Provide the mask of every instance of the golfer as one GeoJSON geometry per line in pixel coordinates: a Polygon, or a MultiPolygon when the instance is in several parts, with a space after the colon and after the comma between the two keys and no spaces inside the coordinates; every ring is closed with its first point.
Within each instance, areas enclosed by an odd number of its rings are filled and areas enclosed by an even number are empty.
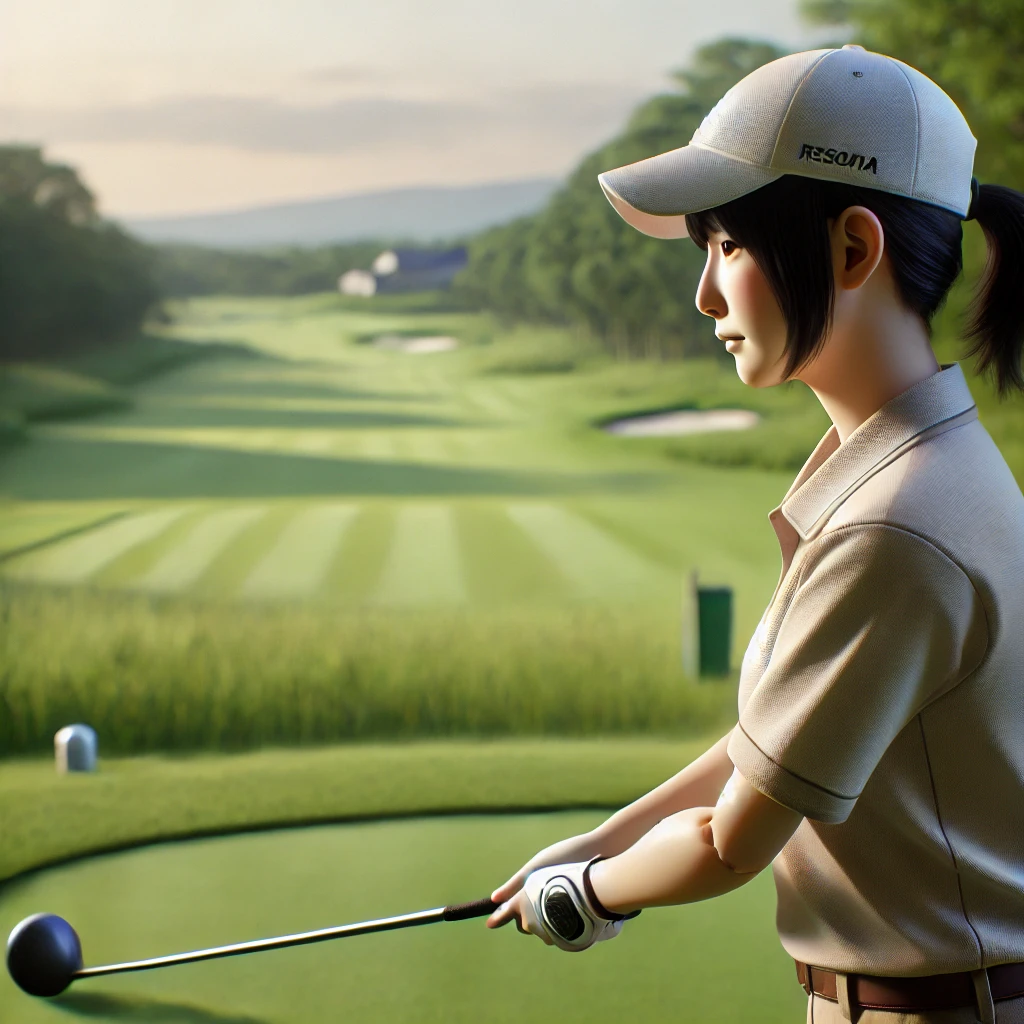
{"type": "MultiPolygon", "coordinates": [[[[979,221],[989,244],[989,264],[968,329],[970,355],[995,375],[1001,393],[1024,389],[1021,356],[1024,339],[1024,195],[972,178],[975,140],[959,109],[933,81],[897,60],[853,46],[792,54],[759,68],[727,92],[686,146],[600,175],[605,195],[628,224],[662,239],[690,238],[708,254],[696,296],[747,385],[759,388],[799,379],[813,391],[833,423],[770,518],[782,551],[781,579],[741,662],[737,725],[688,767],[593,830],[541,851],[494,893],[489,928],[515,920],[519,929],[573,951],[614,936],[641,909],[706,899],[739,887],[771,863],[777,890],[777,927],[808,997],[808,1022],[879,1024],[1024,1024],[1024,496],[982,423],[958,363],[939,365],[930,346],[930,322],[961,270],[962,219],[979,221]]],[[[735,984],[755,983],[736,962],[735,984]]]]}

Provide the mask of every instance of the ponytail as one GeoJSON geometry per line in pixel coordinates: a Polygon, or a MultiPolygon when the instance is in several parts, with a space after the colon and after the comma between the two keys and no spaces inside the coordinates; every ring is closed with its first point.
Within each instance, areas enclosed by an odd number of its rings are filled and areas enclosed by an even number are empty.
{"type": "Polygon", "coordinates": [[[977,220],[985,234],[989,252],[983,280],[970,306],[966,337],[971,343],[966,355],[978,357],[977,368],[981,373],[993,366],[1000,397],[1013,388],[1024,391],[1024,372],[1021,365],[1024,335],[1024,194],[1000,185],[983,185],[978,188],[970,209],[970,219],[977,220]]]}

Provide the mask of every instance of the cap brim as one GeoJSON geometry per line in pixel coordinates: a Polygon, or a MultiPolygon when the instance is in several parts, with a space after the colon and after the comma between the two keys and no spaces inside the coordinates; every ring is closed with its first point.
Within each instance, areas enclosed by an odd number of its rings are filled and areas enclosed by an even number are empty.
{"type": "Polygon", "coordinates": [[[611,205],[627,223],[643,233],[656,238],[669,239],[688,237],[685,215],[716,207],[755,190],[781,177],[783,173],[741,161],[695,143],[602,173],[597,178],[611,205]]]}

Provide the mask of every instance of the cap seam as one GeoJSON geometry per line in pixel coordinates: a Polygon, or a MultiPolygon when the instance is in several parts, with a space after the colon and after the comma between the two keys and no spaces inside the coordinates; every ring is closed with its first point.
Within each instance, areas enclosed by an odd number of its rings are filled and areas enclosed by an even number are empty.
{"type": "Polygon", "coordinates": [[[912,197],[916,198],[917,193],[916,186],[919,167],[922,123],[919,103],[916,91],[912,82],[900,62],[887,57],[887,59],[897,67],[907,83],[914,101],[916,122],[915,143],[915,150],[912,181],[910,191],[912,197]]]}
{"type": "Polygon", "coordinates": [[[775,145],[768,166],[773,169],[781,137],[795,100],[801,89],[820,62],[826,58],[829,54],[839,52],[836,47],[827,51],[814,61],[799,82],[794,90],[778,128],[775,145]]]}
{"type": "Polygon", "coordinates": [[[763,171],[774,173],[780,178],[785,172],[776,172],[774,168],[770,167],[758,162],[739,157],[718,148],[699,142],[697,143],[692,142],[687,145],[696,148],[700,148],[732,161],[756,168],[763,171]]]}

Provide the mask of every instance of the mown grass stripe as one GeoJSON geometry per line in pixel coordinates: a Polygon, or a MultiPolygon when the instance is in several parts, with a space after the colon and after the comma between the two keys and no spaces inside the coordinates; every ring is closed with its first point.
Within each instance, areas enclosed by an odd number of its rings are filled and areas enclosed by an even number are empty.
{"type": "Polygon", "coordinates": [[[143,576],[168,552],[173,551],[205,513],[202,508],[193,508],[177,519],[167,528],[154,537],[136,545],[104,566],[101,570],[93,575],[90,581],[93,585],[107,587],[119,587],[130,585],[143,576]]]}
{"type": "Polygon", "coordinates": [[[440,431],[428,431],[424,430],[409,436],[409,450],[412,460],[419,463],[438,463],[446,461],[446,435],[440,431]]]}
{"type": "Polygon", "coordinates": [[[0,522],[0,562],[17,557],[97,528],[121,518],[128,513],[123,509],[101,512],[91,509],[68,509],[63,504],[54,509],[44,504],[41,512],[36,502],[17,509],[14,513],[5,510],[4,518],[0,522]]]}
{"type": "Polygon", "coordinates": [[[110,563],[136,546],[156,537],[169,527],[188,510],[184,507],[166,507],[150,512],[121,518],[92,530],[15,560],[5,570],[5,574],[19,578],[54,583],[77,583],[86,581],[110,563]]]}
{"type": "Polygon", "coordinates": [[[387,434],[377,431],[368,430],[357,434],[360,454],[367,459],[383,461],[391,461],[395,459],[395,447],[393,435],[387,434]]]}
{"type": "Polygon", "coordinates": [[[508,506],[509,517],[523,529],[554,564],[581,597],[615,600],[649,596],[653,587],[661,588],[672,581],[671,575],[658,566],[640,557],[588,521],[558,506],[540,503],[516,503],[508,506]]]}
{"type": "Polygon", "coordinates": [[[256,566],[242,585],[241,594],[246,597],[295,597],[308,596],[318,589],[329,571],[342,536],[355,517],[357,507],[353,505],[322,504],[307,508],[294,517],[285,527],[274,546],[256,566]]]}
{"type": "Polygon", "coordinates": [[[501,505],[472,503],[459,506],[456,518],[468,593],[474,604],[478,602],[489,606],[525,604],[564,600],[569,589],[563,576],[524,531],[511,520],[506,509],[501,505]]]}
{"type": "Polygon", "coordinates": [[[373,598],[375,603],[394,606],[407,605],[427,606],[462,602],[466,596],[463,566],[451,507],[442,505],[412,505],[403,508],[398,512],[394,541],[373,598]]]}
{"type": "Polygon", "coordinates": [[[221,598],[236,597],[239,589],[268,550],[276,543],[283,529],[296,512],[296,505],[288,503],[270,505],[266,514],[248,525],[214,558],[195,586],[194,592],[204,597],[221,598]]]}
{"type": "Polygon", "coordinates": [[[245,528],[267,513],[265,506],[220,509],[200,518],[181,541],[159,559],[134,585],[140,588],[166,592],[181,591],[194,585],[224,548],[245,528]]]}
{"type": "Polygon", "coordinates": [[[292,447],[294,451],[310,454],[334,453],[336,446],[335,434],[324,431],[318,432],[304,432],[298,433],[293,442],[292,447]]]}
{"type": "Polygon", "coordinates": [[[395,521],[394,508],[391,504],[370,503],[361,507],[351,526],[346,531],[321,589],[326,597],[349,604],[361,605],[370,598],[381,576],[392,545],[395,521]]]}

